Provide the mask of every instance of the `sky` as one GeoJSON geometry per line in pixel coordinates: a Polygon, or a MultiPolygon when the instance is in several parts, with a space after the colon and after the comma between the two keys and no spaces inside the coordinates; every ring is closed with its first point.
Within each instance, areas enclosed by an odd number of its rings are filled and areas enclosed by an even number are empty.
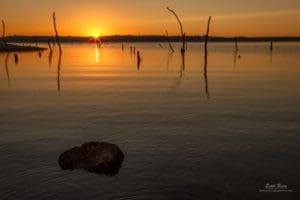
{"type": "Polygon", "coordinates": [[[187,35],[204,35],[208,17],[212,15],[211,30],[211,35],[218,36],[300,36],[300,0],[201,0],[0,0],[0,18],[5,21],[7,35],[53,35],[52,12],[55,11],[57,18],[57,27],[60,35],[73,36],[115,35],[116,34],[125,35],[129,34],[136,35],[163,35],[167,29],[170,35],[179,35],[180,31],[176,20],[172,14],[166,10],[167,6],[175,10],[181,19],[183,24],[183,28],[187,35]]]}

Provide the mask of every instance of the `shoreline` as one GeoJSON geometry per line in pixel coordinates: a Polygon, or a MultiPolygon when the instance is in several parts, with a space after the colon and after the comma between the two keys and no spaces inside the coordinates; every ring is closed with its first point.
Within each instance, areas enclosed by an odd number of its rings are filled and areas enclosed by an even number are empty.
{"type": "Polygon", "coordinates": [[[44,51],[48,49],[46,48],[35,46],[23,46],[7,43],[8,44],[4,44],[2,41],[0,44],[0,52],[14,52],[31,51],[44,51]]]}
{"type": "MultiPolygon", "coordinates": [[[[287,37],[284,36],[280,37],[209,37],[209,42],[235,42],[236,39],[239,42],[296,42],[300,42],[300,37],[287,37]]],[[[104,42],[118,43],[122,42],[126,43],[127,42],[167,42],[167,37],[163,35],[139,35],[141,36],[133,35],[115,35],[111,36],[104,36],[99,38],[104,42]]],[[[43,43],[54,42],[55,38],[51,36],[7,36],[5,41],[12,43],[43,43]]],[[[60,36],[60,42],[65,43],[94,43],[91,41],[91,37],[66,36],[60,36]]],[[[186,42],[204,42],[204,36],[186,36],[186,42]]],[[[179,36],[170,36],[169,38],[171,42],[181,42],[183,37],[179,36]]]]}

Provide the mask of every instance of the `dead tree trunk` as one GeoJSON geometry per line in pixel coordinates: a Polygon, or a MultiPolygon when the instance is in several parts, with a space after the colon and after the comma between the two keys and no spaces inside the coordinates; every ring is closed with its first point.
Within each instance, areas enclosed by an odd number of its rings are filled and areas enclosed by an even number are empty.
{"type": "Polygon", "coordinates": [[[182,23],[176,12],[168,7],[167,6],[167,10],[173,14],[177,20],[179,24],[181,34],[182,38],[182,45],[181,52],[184,53],[186,49],[185,40],[185,32],[184,34],[182,23]]]}
{"type": "Polygon", "coordinates": [[[5,46],[7,46],[7,43],[5,39],[5,23],[3,19],[2,21],[2,40],[5,46]]]}
{"type": "Polygon", "coordinates": [[[273,51],[273,41],[271,41],[270,44],[270,51],[273,51]]]}
{"type": "Polygon", "coordinates": [[[235,51],[238,52],[238,41],[236,37],[235,40],[235,51]]]}
{"type": "Polygon", "coordinates": [[[209,98],[210,100],[210,96],[208,84],[207,70],[208,54],[208,41],[210,28],[211,16],[210,16],[208,20],[207,29],[207,31],[205,37],[204,52],[205,50],[204,55],[204,72],[205,88],[205,92],[208,100],[209,98]]]}
{"type": "Polygon", "coordinates": [[[207,62],[208,49],[208,45],[209,33],[210,29],[211,15],[208,20],[207,29],[207,31],[205,37],[204,52],[205,50],[205,67],[207,62]]]}
{"type": "Polygon", "coordinates": [[[62,51],[60,42],[58,33],[56,25],[56,16],[54,11],[53,14],[53,22],[55,34],[56,41],[59,47],[59,51],[61,54],[62,51]]]}

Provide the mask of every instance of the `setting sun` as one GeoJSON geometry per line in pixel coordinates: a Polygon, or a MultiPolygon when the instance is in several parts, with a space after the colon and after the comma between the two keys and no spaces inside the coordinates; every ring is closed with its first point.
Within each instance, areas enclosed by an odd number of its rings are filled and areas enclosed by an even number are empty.
{"type": "Polygon", "coordinates": [[[96,41],[97,38],[98,40],[100,35],[98,31],[96,33],[96,31],[92,33],[92,35],[96,41]]]}

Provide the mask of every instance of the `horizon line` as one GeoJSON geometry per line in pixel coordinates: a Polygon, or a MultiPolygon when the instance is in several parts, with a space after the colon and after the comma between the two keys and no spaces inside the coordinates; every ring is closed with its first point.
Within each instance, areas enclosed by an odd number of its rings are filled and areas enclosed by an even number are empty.
{"type": "MultiPolygon", "coordinates": [[[[272,35],[268,35],[264,36],[265,35],[251,36],[240,35],[234,36],[217,36],[211,35],[210,38],[300,38],[300,35],[291,35],[293,36],[287,35],[280,35],[276,36],[272,35]]],[[[160,34],[113,34],[109,35],[103,35],[98,37],[98,38],[113,37],[167,37],[166,35],[160,34]]],[[[55,35],[34,34],[31,35],[13,34],[15,35],[6,35],[5,38],[14,37],[55,37],[55,35]]],[[[83,38],[92,38],[95,36],[90,36],[70,35],[61,35],[58,37],[64,37],[83,38]]],[[[186,35],[186,37],[205,37],[205,35],[193,34],[189,35],[186,35]]],[[[169,35],[169,37],[183,37],[180,35],[169,35]]]]}

